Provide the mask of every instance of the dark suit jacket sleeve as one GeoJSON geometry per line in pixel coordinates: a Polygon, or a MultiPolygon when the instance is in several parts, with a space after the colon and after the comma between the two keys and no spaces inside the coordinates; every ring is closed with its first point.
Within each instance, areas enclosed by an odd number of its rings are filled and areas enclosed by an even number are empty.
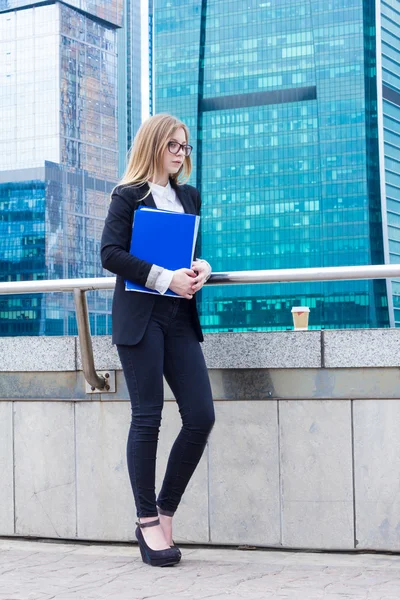
{"type": "Polygon", "coordinates": [[[101,261],[104,268],[128,280],[144,285],[146,283],[152,264],[133,256],[129,252],[132,232],[133,214],[137,206],[136,194],[132,189],[119,191],[117,188],[112,195],[108,213],[106,219],[101,241],[101,261]]]}

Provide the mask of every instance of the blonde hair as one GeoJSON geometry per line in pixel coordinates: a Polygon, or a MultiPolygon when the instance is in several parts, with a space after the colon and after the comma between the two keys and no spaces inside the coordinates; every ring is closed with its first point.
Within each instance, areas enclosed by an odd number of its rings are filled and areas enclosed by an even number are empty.
{"type": "MultiPolygon", "coordinates": [[[[186,137],[186,142],[189,143],[189,131],[186,125],[178,119],[168,114],[158,114],[147,119],[141,126],[136,135],[131,149],[129,153],[128,162],[125,172],[119,184],[139,186],[152,179],[161,168],[163,155],[168,143],[176,130],[180,128],[184,130],[186,137]]],[[[189,179],[192,169],[191,156],[185,158],[184,162],[178,172],[169,176],[176,184],[183,183],[189,179]],[[183,180],[179,180],[180,174],[183,174],[183,180]]]]}

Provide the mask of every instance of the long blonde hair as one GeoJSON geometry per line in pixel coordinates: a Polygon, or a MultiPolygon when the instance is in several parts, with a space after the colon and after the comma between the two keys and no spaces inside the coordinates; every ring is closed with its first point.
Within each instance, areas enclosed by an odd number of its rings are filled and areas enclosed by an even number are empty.
{"type": "MultiPolygon", "coordinates": [[[[136,135],[131,149],[129,153],[128,163],[120,184],[139,186],[152,179],[161,167],[163,154],[171,137],[177,129],[182,128],[185,132],[187,144],[189,141],[189,131],[186,125],[178,119],[168,114],[161,113],[147,119],[141,126],[136,135]]],[[[189,179],[192,168],[191,157],[186,157],[181,167],[177,173],[169,176],[176,184],[183,183],[189,179]],[[181,174],[183,174],[182,180],[178,180],[181,174]]]]}

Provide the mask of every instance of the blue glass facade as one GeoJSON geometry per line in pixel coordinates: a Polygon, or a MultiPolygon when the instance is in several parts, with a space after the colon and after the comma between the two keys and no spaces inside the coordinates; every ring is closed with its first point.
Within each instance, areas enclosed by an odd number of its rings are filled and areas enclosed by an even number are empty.
{"type": "Polygon", "coordinates": [[[141,84],[142,74],[141,64],[142,60],[141,41],[141,13],[140,0],[124,0],[124,17],[123,26],[118,32],[118,115],[119,147],[119,173],[121,177],[125,169],[127,152],[131,145],[142,120],[142,88],[141,84]]]}
{"type": "MultiPolygon", "coordinates": [[[[282,0],[265,3],[255,0],[240,3],[228,0],[179,1],[155,0],[155,28],[156,112],[169,112],[183,119],[191,129],[195,168],[191,181],[203,193],[201,251],[216,271],[372,264],[385,262],[380,190],[374,7],[361,0],[310,1],[282,0]]],[[[291,326],[291,306],[303,304],[311,307],[310,324],[314,328],[383,327],[390,325],[385,281],[357,281],[300,284],[205,287],[201,303],[202,321],[206,331],[285,329],[291,326]]]]}
{"type": "Polygon", "coordinates": [[[154,10],[154,4],[153,0],[149,0],[148,5],[148,50],[149,72],[149,115],[153,115],[154,111],[154,85],[153,62],[153,47],[154,49],[153,38],[154,16],[153,14],[154,10]]]}
{"type": "MultiPolygon", "coordinates": [[[[384,161],[384,181],[383,193],[386,197],[388,246],[389,262],[394,263],[400,263],[400,0],[381,0],[380,7],[381,16],[380,25],[381,29],[382,69],[382,126],[384,161]]],[[[400,280],[392,281],[394,320],[396,327],[400,326],[400,280]]]]}
{"type": "MultiPolygon", "coordinates": [[[[99,259],[99,243],[110,194],[118,176],[117,97],[117,45],[115,25],[98,20],[100,15],[84,14],[61,2],[9,11],[11,1],[0,15],[0,103],[2,111],[0,122],[0,280],[5,281],[100,276],[104,274],[99,259]]],[[[41,296],[1,297],[0,335],[59,335],[77,333],[72,296],[67,294],[47,294],[41,296]]],[[[110,293],[99,293],[88,298],[93,333],[110,333],[110,293]]],[[[95,13],[101,3],[91,3],[95,13]]],[[[115,3],[103,3],[108,11],[115,3]]]]}
{"type": "MultiPolygon", "coordinates": [[[[29,180],[19,183],[0,183],[0,268],[1,280],[18,280],[45,279],[46,272],[45,255],[46,242],[45,237],[45,210],[46,200],[45,183],[41,180],[29,180]]],[[[0,297],[0,336],[20,333],[33,335],[40,332],[43,300],[43,295],[26,296],[0,297]]]]}
{"type": "MultiPolygon", "coordinates": [[[[104,220],[104,199],[109,196],[113,184],[88,175],[85,171],[70,172],[60,165],[46,162],[44,169],[32,169],[22,170],[13,178],[21,181],[0,182],[0,276],[2,281],[22,281],[66,278],[99,277],[104,274],[99,261],[100,241],[104,220]],[[29,176],[38,178],[30,181],[29,176]]],[[[76,333],[75,315],[72,294],[41,294],[0,297],[0,335],[63,335],[76,333]]],[[[88,297],[92,330],[98,334],[111,333],[110,308],[110,298],[108,292],[98,292],[88,297]]],[[[9,179],[4,171],[0,178],[9,179]]]]}

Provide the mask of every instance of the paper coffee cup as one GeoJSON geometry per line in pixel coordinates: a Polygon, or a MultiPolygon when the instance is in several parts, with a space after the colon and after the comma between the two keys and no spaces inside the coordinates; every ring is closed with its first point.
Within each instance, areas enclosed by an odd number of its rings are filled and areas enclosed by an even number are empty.
{"type": "Polygon", "coordinates": [[[303,306],[299,306],[297,307],[292,307],[292,313],[294,326],[294,330],[308,330],[308,323],[310,310],[309,307],[303,306]]]}

